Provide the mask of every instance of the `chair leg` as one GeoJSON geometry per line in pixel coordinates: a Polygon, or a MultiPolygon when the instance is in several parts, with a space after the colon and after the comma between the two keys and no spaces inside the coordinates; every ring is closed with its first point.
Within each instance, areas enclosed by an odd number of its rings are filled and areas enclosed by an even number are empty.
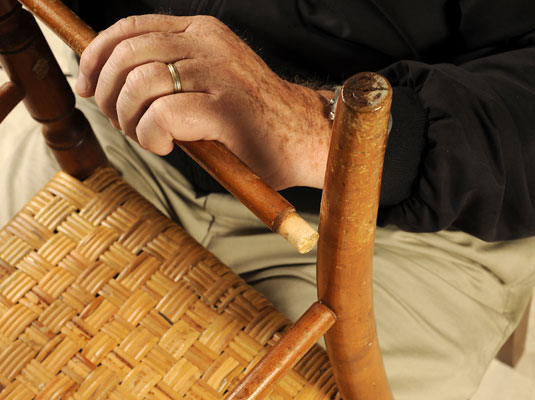
{"type": "Polygon", "coordinates": [[[512,367],[515,367],[524,352],[527,334],[528,323],[531,305],[531,301],[530,301],[519,324],[515,330],[499,351],[496,357],[499,360],[512,367]]]}

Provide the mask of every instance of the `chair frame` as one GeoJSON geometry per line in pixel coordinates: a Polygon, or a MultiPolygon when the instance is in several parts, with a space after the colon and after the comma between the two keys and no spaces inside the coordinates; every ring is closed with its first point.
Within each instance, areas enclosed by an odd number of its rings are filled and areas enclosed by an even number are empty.
{"type": "MultiPolygon", "coordinates": [[[[392,94],[392,90],[386,79],[374,73],[361,73],[349,79],[343,86],[335,117],[320,217],[320,238],[318,246],[318,300],[226,398],[230,400],[262,398],[273,384],[324,334],[338,388],[345,399],[370,399],[385,400],[393,398],[386,376],[377,337],[373,308],[372,270],[373,248],[383,162],[392,94]],[[359,303],[357,310],[351,305],[359,303]]],[[[22,100],[33,118],[42,124],[44,138],[64,171],[82,180],[98,168],[107,164],[107,159],[87,120],[75,106],[74,95],[32,16],[15,0],[0,0],[0,58],[11,80],[0,88],[0,121],[22,100]],[[43,102],[45,96],[52,100],[43,102]]],[[[60,3],[40,0],[20,1],[53,28],[79,55],[96,35],[93,31],[60,3]]],[[[234,156],[217,144],[200,145],[178,143],[211,173],[215,164],[236,162],[234,156]]],[[[235,190],[235,181],[241,181],[228,174],[216,177],[247,205],[258,191],[243,185],[235,190]]],[[[280,211],[259,217],[272,229],[281,225],[280,216],[296,211],[285,203],[278,207],[280,211]]],[[[263,190],[252,208],[265,209],[266,198],[270,198],[272,189],[263,190]]]]}
{"type": "MultiPolygon", "coordinates": [[[[333,325],[326,337],[328,349],[340,391],[346,399],[359,398],[392,399],[386,377],[376,336],[374,319],[361,323],[362,316],[373,309],[371,286],[374,231],[391,98],[391,87],[385,79],[373,74],[361,74],[351,79],[344,85],[335,118],[329,163],[320,229],[324,238],[319,244],[318,269],[319,302],[314,304],[233,392],[228,395],[227,399],[262,398],[272,382],[280,378],[333,325]],[[369,283],[358,296],[363,303],[363,314],[353,315],[347,312],[347,304],[354,301],[353,295],[356,285],[362,285],[362,279],[369,283]],[[350,246],[358,251],[345,251],[355,234],[360,236],[358,246],[350,246]],[[356,211],[354,207],[337,207],[340,203],[361,205],[356,211]],[[370,371],[369,361],[373,363],[372,375],[361,371],[370,371]],[[350,334],[350,343],[339,339],[350,334]],[[344,222],[351,222],[342,229],[337,227],[344,222]],[[353,284],[339,286],[349,280],[353,284]],[[362,368],[362,362],[368,363],[367,368],[362,368]],[[337,268],[338,264],[348,267],[343,269],[337,268]],[[358,221],[368,221],[365,225],[358,221]]],[[[0,37],[4,38],[0,45],[1,57],[11,82],[5,90],[5,114],[22,98],[32,117],[43,125],[43,134],[63,170],[78,178],[84,178],[97,168],[106,164],[107,160],[87,120],[74,106],[74,97],[66,80],[33,18],[14,0],[0,0],[0,37]],[[45,95],[53,101],[42,102],[45,95]],[[82,157],[82,153],[91,155],[82,157]]],[[[31,0],[21,2],[45,21],[79,53],[85,48],[95,34],[60,3],[31,0]],[[58,16],[64,24],[58,25],[58,16]]]]}

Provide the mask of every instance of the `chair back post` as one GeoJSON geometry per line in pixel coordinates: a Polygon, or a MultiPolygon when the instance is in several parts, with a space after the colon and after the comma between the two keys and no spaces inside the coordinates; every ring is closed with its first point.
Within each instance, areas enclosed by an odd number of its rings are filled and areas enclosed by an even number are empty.
{"type": "Polygon", "coordinates": [[[42,124],[44,137],[63,170],[80,179],[86,177],[99,166],[106,164],[106,158],[88,122],[80,111],[75,109],[75,99],[71,89],[32,15],[21,7],[17,0],[0,0],[0,60],[11,81],[25,93],[24,102],[31,116],[42,124]]]}
{"type": "Polygon", "coordinates": [[[325,336],[328,353],[338,387],[344,400],[369,399],[379,400],[393,399],[386,376],[377,338],[373,305],[373,288],[372,265],[374,241],[381,180],[392,94],[391,86],[385,78],[373,73],[360,73],[349,79],[343,86],[336,110],[320,215],[320,238],[318,246],[318,299],[336,313],[337,321],[325,336]]]}

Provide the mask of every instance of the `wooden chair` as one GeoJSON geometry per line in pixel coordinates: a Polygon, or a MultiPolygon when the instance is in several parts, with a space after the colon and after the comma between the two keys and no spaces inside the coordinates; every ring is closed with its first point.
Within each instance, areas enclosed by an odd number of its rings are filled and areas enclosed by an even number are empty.
{"type": "MultiPolygon", "coordinates": [[[[63,169],[0,232],[0,399],[110,398],[155,399],[247,399],[266,398],[335,399],[391,399],[391,394],[384,372],[373,319],[371,262],[382,165],[392,89],[382,76],[361,74],[346,82],[338,106],[321,215],[318,267],[319,300],[293,325],[246,283],[134,191],[107,164],[106,157],[83,114],[74,108],[74,96],[31,15],[14,0],[0,0],[0,50],[2,63],[12,81],[1,87],[1,119],[22,99],[32,117],[42,124],[44,138],[63,169]],[[325,332],[329,356],[315,343],[325,332]],[[357,311],[351,306],[356,300],[362,307],[357,311]]],[[[247,186],[235,189],[232,177],[214,174],[273,230],[279,230],[303,251],[314,245],[315,234],[296,217],[295,210],[280,200],[270,200],[277,194],[267,187],[258,197],[247,186]],[[282,215],[298,224],[289,228],[282,215]]],[[[58,2],[25,1],[21,2],[47,22],[80,54],[95,34],[58,2]]],[[[186,149],[211,172],[213,163],[220,167],[238,161],[217,143],[193,143],[186,149]]],[[[244,168],[244,180],[253,175],[244,168]]]]}
{"type": "MultiPolygon", "coordinates": [[[[0,399],[108,398],[113,399],[168,399],[181,398],[218,399],[296,398],[303,399],[391,399],[376,335],[373,313],[372,276],[373,243],[391,94],[389,83],[377,74],[360,74],[345,82],[336,114],[322,205],[318,251],[318,300],[294,325],[236,275],[134,191],[107,164],[106,157],[83,114],[74,108],[74,96],[31,15],[14,0],[0,0],[0,54],[11,80],[0,88],[0,121],[23,99],[32,117],[43,124],[43,136],[63,169],[0,232],[0,399]],[[314,343],[325,333],[328,355],[314,343]]],[[[267,224],[287,238],[302,252],[312,247],[316,238],[290,205],[263,184],[220,144],[205,143],[178,143],[267,224]],[[224,172],[240,168],[241,180],[224,172]]],[[[20,1],[52,27],[79,55],[95,34],[58,2],[20,1]]]]}

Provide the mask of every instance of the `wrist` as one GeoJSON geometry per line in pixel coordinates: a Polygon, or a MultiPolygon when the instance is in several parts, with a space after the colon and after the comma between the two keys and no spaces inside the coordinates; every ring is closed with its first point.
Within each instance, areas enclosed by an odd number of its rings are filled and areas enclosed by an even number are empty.
{"type": "Polygon", "coordinates": [[[305,86],[295,85],[299,87],[299,95],[302,100],[294,111],[296,114],[299,134],[298,145],[289,155],[293,173],[291,186],[304,186],[318,188],[323,187],[327,159],[330,141],[332,122],[329,117],[331,110],[330,100],[334,97],[334,91],[330,90],[314,90],[305,86]]]}

